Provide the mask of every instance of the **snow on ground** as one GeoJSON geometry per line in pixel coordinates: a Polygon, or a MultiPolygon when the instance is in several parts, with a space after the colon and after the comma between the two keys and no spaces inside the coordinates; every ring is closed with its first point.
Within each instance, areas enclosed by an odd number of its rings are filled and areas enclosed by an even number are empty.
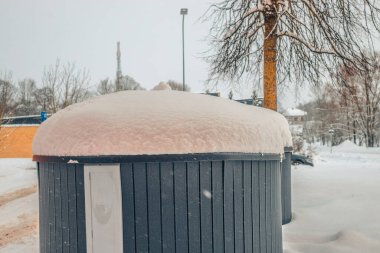
{"type": "Polygon", "coordinates": [[[35,163],[30,159],[0,159],[0,195],[9,192],[29,186],[32,184],[36,184],[36,172],[35,167],[36,167],[35,163]]]}
{"type": "Polygon", "coordinates": [[[0,159],[0,252],[9,253],[38,252],[38,205],[37,184],[37,175],[35,163],[28,159],[0,159]]]}
{"type": "Polygon", "coordinates": [[[328,147],[317,147],[318,154],[315,160],[315,167],[303,166],[293,167],[292,175],[293,205],[294,219],[290,224],[283,226],[284,238],[284,253],[348,253],[355,252],[376,253],[380,252],[380,148],[370,149],[359,147],[349,142],[346,142],[337,147],[333,147],[331,155],[328,147]]]}
{"type": "MultiPolygon", "coordinates": [[[[337,147],[333,147],[332,155],[329,147],[318,147],[315,162],[315,167],[303,166],[293,167],[293,207],[294,217],[293,221],[283,227],[284,247],[284,253],[380,253],[380,148],[371,149],[361,148],[347,142],[337,147]]],[[[35,165],[28,159],[0,159],[0,253],[38,252],[38,234],[36,225],[38,208],[37,194],[21,190],[32,188],[37,182],[36,170],[32,169],[35,165]],[[4,235],[7,230],[20,237],[14,239],[2,246],[4,235]],[[20,197],[3,198],[15,191],[20,197]],[[2,199],[9,202],[1,204],[2,199]]]]}

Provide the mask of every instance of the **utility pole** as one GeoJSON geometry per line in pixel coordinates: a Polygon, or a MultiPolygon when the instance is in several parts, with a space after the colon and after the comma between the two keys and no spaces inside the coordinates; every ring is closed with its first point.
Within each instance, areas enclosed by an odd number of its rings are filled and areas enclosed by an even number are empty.
{"type": "Polygon", "coordinates": [[[183,91],[185,91],[185,52],[184,35],[184,25],[185,15],[189,14],[188,13],[188,9],[186,8],[181,8],[180,13],[181,14],[183,18],[182,19],[182,42],[183,58],[183,91]]]}
{"type": "Polygon", "coordinates": [[[117,58],[117,63],[116,80],[116,91],[118,91],[122,90],[122,79],[121,62],[121,55],[120,46],[120,42],[117,42],[117,50],[116,54],[117,58]]]}

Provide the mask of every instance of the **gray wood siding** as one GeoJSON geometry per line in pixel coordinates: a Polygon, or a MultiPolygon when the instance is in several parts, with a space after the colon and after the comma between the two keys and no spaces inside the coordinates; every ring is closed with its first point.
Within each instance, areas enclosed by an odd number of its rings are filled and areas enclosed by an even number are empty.
{"type": "Polygon", "coordinates": [[[83,165],[79,164],[75,165],[71,164],[47,163],[38,163],[40,207],[40,253],[47,253],[57,252],[62,253],[86,253],[85,207],[84,200],[83,173],[83,165]]]}
{"type": "Polygon", "coordinates": [[[282,225],[286,224],[290,222],[292,218],[291,192],[291,152],[285,152],[285,156],[282,162],[281,163],[281,193],[282,215],[282,225]]]}
{"type": "Polygon", "coordinates": [[[121,171],[123,195],[123,201],[128,201],[123,205],[124,229],[124,242],[125,248],[132,248],[124,252],[169,252],[236,253],[250,253],[255,252],[278,253],[282,252],[281,180],[280,161],[240,161],[178,162],[148,163],[130,163],[121,165],[121,171]]]}
{"type": "MultiPolygon", "coordinates": [[[[282,243],[281,176],[285,176],[279,160],[263,161],[235,160],[228,161],[152,162],[124,163],[120,164],[121,176],[124,253],[175,253],[250,253],[255,252],[278,253],[282,252],[282,243]]],[[[85,203],[83,169],[83,164],[50,163],[42,162],[38,166],[39,170],[40,222],[40,253],[60,252],[65,253],[86,253],[85,203]]]]}

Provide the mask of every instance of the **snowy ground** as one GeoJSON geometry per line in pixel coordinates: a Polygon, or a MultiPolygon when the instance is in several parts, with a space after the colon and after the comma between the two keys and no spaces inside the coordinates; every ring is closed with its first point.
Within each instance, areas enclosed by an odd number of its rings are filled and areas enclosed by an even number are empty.
{"type": "MultiPolygon", "coordinates": [[[[293,168],[293,204],[294,220],[289,224],[283,227],[284,233],[284,253],[376,253],[380,252],[380,149],[367,149],[357,147],[350,143],[346,143],[334,148],[331,155],[329,148],[318,147],[315,162],[315,167],[299,166],[293,168]]],[[[34,163],[28,159],[0,159],[0,253],[38,252],[37,218],[38,208],[36,189],[37,177],[34,163]]]]}
{"type": "Polygon", "coordinates": [[[38,210],[37,183],[37,175],[35,165],[30,159],[0,159],[0,252],[5,253],[38,252],[38,210]]]}
{"type": "Polygon", "coordinates": [[[346,142],[337,147],[333,147],[332,155],[330,149],[321,147],[317,149],[318,154],[315,160],[315,167],[305,166],[300,166],[293,168],[293,204],[294,220],[289,224],[283,227],[285,253],[354,253],[380,253],[380,148],[372,149],[360,148],[349,142],[346,142]]]}

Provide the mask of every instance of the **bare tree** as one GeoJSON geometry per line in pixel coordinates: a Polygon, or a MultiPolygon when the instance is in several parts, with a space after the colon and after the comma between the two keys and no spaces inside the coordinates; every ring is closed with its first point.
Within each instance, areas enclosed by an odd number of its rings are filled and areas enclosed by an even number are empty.
{"type": "Polygon", "coordinates": [[[115,82],[112,81],[108,78],[101,80],[97,87],[97,93],[101,95],[102,95],[119,91],[126,90],[145,90],[135,79],[127,75],[123,76],[121,76],[119,81],[115,80],[115,82]]]}
{"type": "Polygon", "coordinates": [[[4,117],[8,116],[11,114],[14,107],[14,101],[15,89],[14,85],[12,81],[12,73],[10,72],[6,72],[0,75],[0,120],[4,117]]]}
{"type": "Polygon", "coordinates": [[[115,86],[109,78],[108,78],[101,80],[97,87],[97,93],[101,95],[107,94],[111,93],[115,91],[115,86]]]}
{"type": "Polygon", "coordinates": [[[40,110],[47,111],[49,107],[50,109],[50,105],[52,105],[54,97],[52,90],[48,87],[44,87],[37,89],[34,93],[34,98],[36,102],[37,107],[37,111],[38,110],[42,111],[40,110]]]}
{"type": "MultiPolygon", "coordinates": [[[[166,83],[170,86],[172,90],[174,90],[183,91],[183,87],[182,83],[172,80],[168,80],[166,83]]],[[[189,86],[185,84],[185,91],[189,91],[191,90],[189,86]]]]}
{"type": "Polygon", "coordinates": [[[340,108],[344,112],[348,122],[352,122],[357,124],[348,125],[349,128],[359,129],[362,133],[366,142],[367,147],[371,147],[375,146],[377,128],[379,123],[378,113],[380,110],[380,53],[376,53],[375,55],[370,57],[370,64],[368,64],[365,70],[360,72],[354,69],[355,68],[342,67],[335,76],[336,80],[331,88],[332,91],[336,93],[336,98],[340,103],[340,108]]]}
{"type": "Polygon", "coordinates": [[[124,75],[121,84],[121,90],[144,90],[146,89],[142,87],[139,82],[138,82],[133,78],[127,75],[124,75]]]}
{"type": "Polygon", "coordinates": [[[37,89],[37,87],[35,81],[31,79],[25,79],[23,80],[18,82],[17,91],[16,106],[14,110],[14,114],[17,116],[24,115],[36,114],[40,110],[38,110],[35,98],[35,93],[37,89]]]}
{"type": "Polygon", "coordinates": [[[213,18],[213,25],[210,32],[212,48],[216,51],[209,58],[212,66],[210,78],[240,78],[244,72],[259,74],[263,73],[264,78],[264,107],[276,110],[277,104],[277,83],[281,83],[287,80],[293,83],[299,83],[305,80],[317,84],[320,80],[321,75],[337,66],[346,65],[351,65],[360,70],[369,61],[362,50],[371,47],[373,32],[380,30],[380,12],[378,0],[225,0],[212,6],[209,13],[213,18]]]}
{"type": "Polygon", "coordinates": [[[49,96],[46,102],[46,109],[53,113],[74,103],[82,101],[88,98],[90,94],[88,88],[90,79],[89,72],[85,69],[77,69],[74,63],[68,63],[63,66],[57,58],[55,65],[52,65],[45,69],[42,82],[45,89],[45,91],[49,91],[49,96]]]}

